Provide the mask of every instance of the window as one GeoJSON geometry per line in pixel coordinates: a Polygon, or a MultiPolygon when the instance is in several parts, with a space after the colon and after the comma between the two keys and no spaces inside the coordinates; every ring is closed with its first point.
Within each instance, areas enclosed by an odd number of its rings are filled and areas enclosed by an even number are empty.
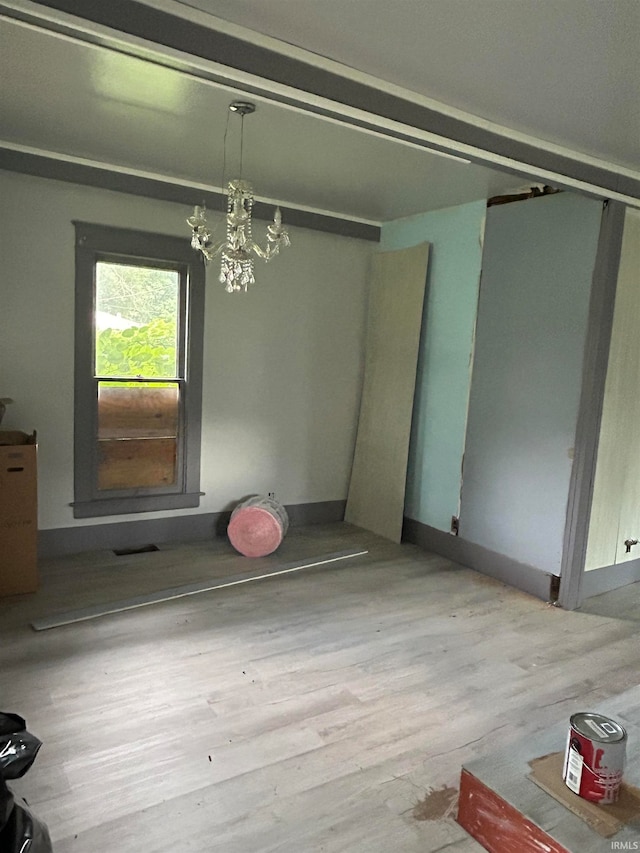
{"type": "Polygon", "coordinates": [[[74,517],[87,517],[199,506],[200,454],[204,304],[204,266],[188,242],[179,238],[76,222],[76,289],[74,517]]]}

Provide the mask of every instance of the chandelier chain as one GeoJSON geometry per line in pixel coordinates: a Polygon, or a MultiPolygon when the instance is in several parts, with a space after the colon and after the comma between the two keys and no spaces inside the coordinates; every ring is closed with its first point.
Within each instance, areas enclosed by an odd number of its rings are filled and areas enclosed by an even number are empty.
{"type": "Polygon", "coordinates": [[[242,180],[243,164],[243,155],[244,133],[244,122],[245,114],[241,112],[241,119],[240,142],[240,154],[239,175],[239,179],[242,180]]]}
{"type": "Polygon", "coordinates": [[[225,187],[226,175],[226,168],[227,146],[227,138],[229,126],[229,120],[231,113],[230,109],[227,114],[223,139],[223,152],[222,173],[220,186],[223,191],[225,187]]]}

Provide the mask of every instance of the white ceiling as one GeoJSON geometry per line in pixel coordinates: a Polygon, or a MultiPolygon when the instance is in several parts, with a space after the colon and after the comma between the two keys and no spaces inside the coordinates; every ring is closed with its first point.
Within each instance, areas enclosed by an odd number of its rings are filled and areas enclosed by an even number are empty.
{"type": "Polygon", "coordinates": [[[393,0],[190,0],[180,3],[306,49],[490,121],[636,171],[640,169],[640,4],[637,0],[393,0]]]}
{"type": "MultiPolygon", "coordinates": [[[[206,0],[183,3],[159,0],[158,6],[194,8],[300,46],[500,124],[633,169],[638,169],[639,113],[637,93],[640,80],[636,46],[640,41],[640,5],[633,0],[400,0],[391,4],[380,0],[206,0]]],[[[173,68],[6,18],[0,20],[0,141],[71,158],[84,158],[117,170],[138,171],[193,187],[196,202],[199,187],[221,187],[224,134],[230,101],[242,96],[241,87],[227,88],[173,68]]],[[[245,120],[244,176],[254,181],[258,197],[375,223],[487,197],[522,187],[529,179],[450,159],[252,96],[258,112],[245,120]]],[[[239,117],[229,116],[226,177],[236,177],[239,145],[239,117]]]]}

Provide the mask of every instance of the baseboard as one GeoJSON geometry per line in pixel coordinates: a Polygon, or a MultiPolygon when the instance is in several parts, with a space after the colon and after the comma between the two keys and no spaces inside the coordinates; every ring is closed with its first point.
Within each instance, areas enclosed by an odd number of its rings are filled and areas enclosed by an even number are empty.
{"type": "MultiPolygon", "coordinates": [[[[145,519],[40,530],[38,536],[38,552],[41,559],[67,555],[85,551],[121,548],[132,548],[172,541],[193,541],[225,535],[231,512],[226,512],[177,515],[159,519],[145,519]]],[[[291,505],[286,506],[291,526],[343,521],[346,501],[338,500],[291,505]]]]}
{"type": "Polygon", "coordinates": [[[538,568],[518,562],[510,558],[458,537],[405,517],[403,525],[403,541],[409,542],[429,551],[434,552],[464,566],[468,567],[502,582],[515,587],[545,601],[551,600],[551,586],[554,576],[538,568]]]}
{"type": "Polygon", "coordinates": [[[584,572],[582,584],[582,598],[585,599],[640,581],[640,559],[636,559],[625,562],[584,572]]]}
{"type": "Polygon", "coordinates": [[[327,523],[331,523],[343,521],[346,507],[346,500],[338,500],[334,501],[330,501],[307,503],[292,505],[285,505],[291,526],[301,526],[309,524],[327,523]]]}

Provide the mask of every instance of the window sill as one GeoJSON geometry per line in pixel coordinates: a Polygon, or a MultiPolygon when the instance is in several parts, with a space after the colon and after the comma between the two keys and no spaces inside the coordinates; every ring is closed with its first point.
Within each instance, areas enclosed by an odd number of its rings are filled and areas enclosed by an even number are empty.
{"type": "Polygon", "coordinates": [[[134,513],[198,507],[200,503],[200,497],[205,493],[199,492],[194,493],[174,494],[99,499],[72,503],[74,518],[86,518],[134,513]]]}

